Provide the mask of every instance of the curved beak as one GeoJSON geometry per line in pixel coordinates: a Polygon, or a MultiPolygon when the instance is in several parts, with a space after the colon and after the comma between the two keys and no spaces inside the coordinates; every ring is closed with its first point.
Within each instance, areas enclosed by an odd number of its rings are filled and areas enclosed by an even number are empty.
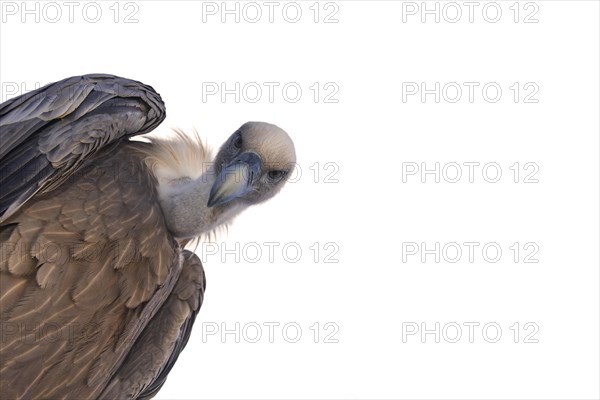
{"type": "Polygon", "coordinates": [[[259,176],[261,168],[261,159],[254,151],[247,151],[242,153],[229,164],[224,167],[217,177],[215,182],[212,186],[208,202],[208,207],[223,204],[242,196],[249,191],[252,184],[259,176]]]}

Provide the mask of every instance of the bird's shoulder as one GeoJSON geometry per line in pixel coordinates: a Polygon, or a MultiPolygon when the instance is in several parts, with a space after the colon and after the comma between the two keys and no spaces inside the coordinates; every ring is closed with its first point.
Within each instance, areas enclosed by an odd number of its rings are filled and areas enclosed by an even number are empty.
{"type": "Polygon", "coordinates": [[[96,156],[101,152],[120,144],[124,139],[151,131],[162,122],[166,115],[164,104],[153,88],[136,81],[109,75],[92,74],[68,78],[9,100],[0,105],[0,222],[5,221],[36,194],[54,190],[81,167],[85,161],[96,156]]]}

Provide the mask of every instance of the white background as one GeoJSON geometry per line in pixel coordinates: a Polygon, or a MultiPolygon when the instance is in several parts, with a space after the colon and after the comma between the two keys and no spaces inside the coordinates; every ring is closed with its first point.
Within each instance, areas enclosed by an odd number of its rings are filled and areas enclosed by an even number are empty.
{"type": "Polygon", "coordinates": [[[215,148],[246,120],[270,121],[287,130],[295,142],[301,176],[270,203],[246,211],[216,242],[217,254],[202,253],[208,280],[206,298],[189,343],[157,398],[599,398],[599,3],[594,1],[564,2],[557,1],[477,3],[471,23],[465,3],[439,3],[439,23],[431,13],[421,22],[422,3],[341,1],[329,5],[298,1],[302,16],[294,23],[296,5],[277,4],[270,23],[268,5],[238,3],[239,23],[233,13],[221,21],[222,3],[141,1],[126,3],[100,2],[91,6],[79,1],[69,22],[69,7],[63,3],[3,2],[0,38],[1,101],[44,84],[78,74],[101,72],[136,79],[153,86],[167,103],[168,117],[157,133],[166,134],[171,127],[194,128],[215,148]],[[255,91],[222,97],[205,93],[207,87],[224,82],[227,88],[262,86],[262,97],[254,103],[255,91]],[[440,82],[440,99],[406,94],[411,82],[432,89],[440,82]],[[433,174],[403,176],[412,163],[432,169],[440,163],[440,183],[433,174]],[[482,248],[487,242],[502,249],[501,259],[494,263],[483,258],[482,248]],[[407,254],[411,242],[432,249],[440,245],[439,263],[433,254],[407,254]],[[503,90],[498,102],[484,99],[481,88],[490,82],[503,90]],[[289,82],[303,90],[297,103],[283,97],[281,88],[289,82]],[[239,344],[234,333],[206,335],[213,327],[233,329],[240,323],[239,344]],[[494,184],[494,169],[482,176],[483,165],[497,162],[503,176],[494,184]],[[285,323],[296,323],[303,333],[294,344],[295,330],[281,331],[285,323]],[[278,82],[272,103],[263,82],[278,82]],[[479,242],[471,263],[464,242],[479,242]],[[465,162],[479,163],[471,184],[465,162]],[[271,261],[265,242],[279,242],[271,261]],[[433,332],[421,337],[422,327],[433,331],[439,322],[439,344],[433,332]],[[462,167],[463,178],[453,184],[456,163],[462,167]],[[477,82],[472,103],[465,82],[477,82]],[[270,342],[267,322],[279,323],[270,342]],[[525,176],[536,168],[535,183],[524,183],[525,176]],[[455,244],[461,245],[462,257],[453,263],[455,244]],[[321,89],[316,103],[311,87],[316,81],[321,89]],[[523,262],[535,248],[537,264],[523,262]],[[454,88],[462,87],[462,97],[453,104],[454,88]],[[262,328],[262,337],[253,343],[256,324],[262,328]],[[467,323],[478,323],[471,341],[467,323]],[[458,5],[463,17],[451,23],[458,5]],[[515,184],[514,166],[517,161],[521,172],[515,184]],[[410,327],[420,328],[416,335],[404,335],[410,327]],[[248,259],[256,256],[256,247],[263,253],[256,263],[248,259]],[[502,12],[498,22],[492,23],[496,8],[502,12]],[[254,24],[256,5],[263,17],[254,24]],[[315,323],[319,323],[319,336],[315,344],[315,323]],[[514,247],[516,241],[520,249],[516,263],[514,247]],[[515,81],[521,90],[515,102],[515,81]],[[458,325],[463,335],[455,340],[458,325]]]}

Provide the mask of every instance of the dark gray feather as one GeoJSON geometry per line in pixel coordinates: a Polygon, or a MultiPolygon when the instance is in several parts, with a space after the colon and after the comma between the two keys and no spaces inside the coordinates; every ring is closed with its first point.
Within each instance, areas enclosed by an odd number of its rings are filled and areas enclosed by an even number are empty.
{"type": "Polygon", "coordinates": [[[35,193],[50,190],[57,187],[76,171],[83,161],[108,151],[122,139],[151,131],[163,121],[166,115],[164,104],[158,94],[150,87],[139,82],[109,75],[93,74],[66,79],[12,99],[0,105],[0,164],[2,168],[0,175],[0,221],[6,220],[29,198],[35,193]]]}

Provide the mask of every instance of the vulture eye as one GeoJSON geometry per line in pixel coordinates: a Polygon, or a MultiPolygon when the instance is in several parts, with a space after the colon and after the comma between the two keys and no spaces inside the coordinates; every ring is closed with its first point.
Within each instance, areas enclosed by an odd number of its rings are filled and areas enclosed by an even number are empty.
{"type": "Polygon", "coordinates": [[[285,174],[285,171],[279,170],[273,170],[268,173],[268,178],[272,181],[277,181],[281,179],[285,174]]]}
{"type": "Polygon", "coordinates": [[[235,148],[240,149],[241,149],[242,145],[242,139],[240,134],[238,134],[233,143],[235,148]]]}

